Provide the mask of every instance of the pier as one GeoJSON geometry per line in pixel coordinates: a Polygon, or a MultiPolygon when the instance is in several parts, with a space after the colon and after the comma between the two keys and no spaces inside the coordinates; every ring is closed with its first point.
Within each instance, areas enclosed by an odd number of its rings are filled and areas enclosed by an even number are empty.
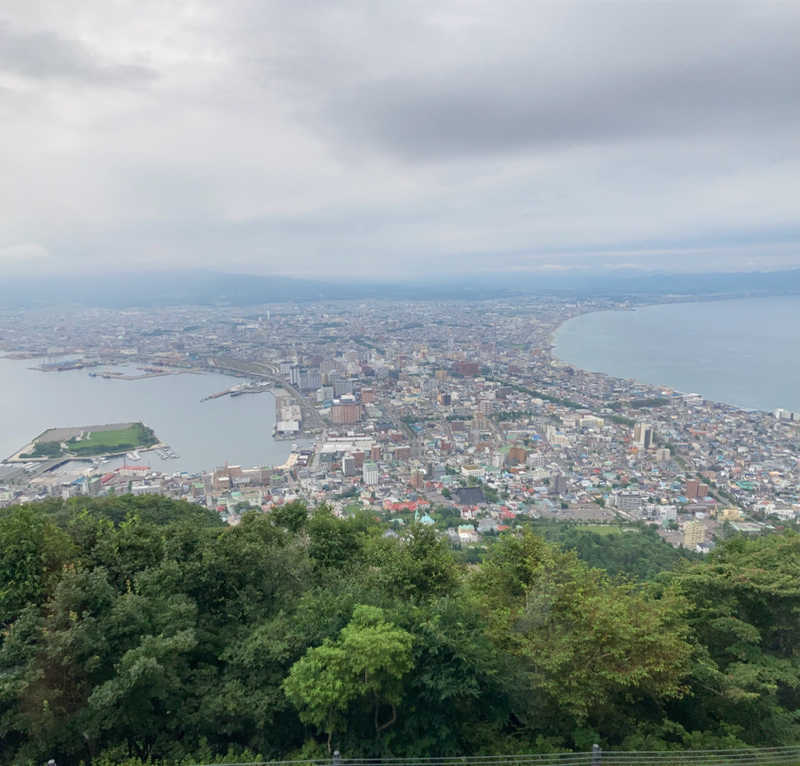
{"type": "Polygon", "coordinates": [[[262,383],[253,383],[248,385],[244,384],[239,384],[225,390],[203,397],[200,401],[202,402],[227,396],[235,397],[247,394],[255,394],[270,391],[270,385],[262,383]]]}

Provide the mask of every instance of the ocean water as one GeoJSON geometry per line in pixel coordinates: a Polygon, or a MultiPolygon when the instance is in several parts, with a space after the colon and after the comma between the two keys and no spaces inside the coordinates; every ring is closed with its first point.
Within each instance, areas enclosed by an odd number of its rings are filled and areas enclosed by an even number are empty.
{"type": "Polygon", "coordinates": [[[559,328],[554,338],[554,354],[562,360],[583,369],[699,394],[709,400],[723,402],[747,409],[772,410],[779,407],[800,411],[800,295],[780,297],[656,305],[629,311],[608,311],[586,314],[568,321],[559,328]]]}
{"type": "Polygon", "coordinates": [[[144,464],[167,473],[206,470],[225,463],[246,465],[277,465],[285,462],[292,442],[273,440],[272,434],[275,418],[275,399],[269,392],[199,401],[205,396],[228,388],[243,380],[218,374],[179,374],[132,381],[91,378],[87,370],[44,372],[30,369],[40,361],[0,359],[0,460],[8,457],[48,428],[134,421],[141,421],[152,428],[161,441],[171,446],[180,458],[164,461],[153,452],[142,453],[144,464]]]}

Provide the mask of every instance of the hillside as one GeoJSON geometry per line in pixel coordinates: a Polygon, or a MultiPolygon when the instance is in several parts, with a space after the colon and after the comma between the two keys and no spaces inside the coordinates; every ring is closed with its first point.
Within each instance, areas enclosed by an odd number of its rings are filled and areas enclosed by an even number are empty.
{"type": "Polygon", "coordinates": [[[329,511],[290,504],[269,515],[247,514],[238,527],[223,527],[211,511],[162,498],[125,496],[100,500],[79,499],[16,507],[0,511],[0,763],[122,761],[130,758],[166,761],[328,756],[330,746],[351,757],[484,754],[606,747],[654,750],[796,743],[800,679],[800,535],[729,541],[704,562],[690,562],[637,582],[614,579],[533,533],[501,536],[480,565],[461,565],[432,529],[416,527],[399,537],[387,536],[372,517],[334,518],[329,511]]]}

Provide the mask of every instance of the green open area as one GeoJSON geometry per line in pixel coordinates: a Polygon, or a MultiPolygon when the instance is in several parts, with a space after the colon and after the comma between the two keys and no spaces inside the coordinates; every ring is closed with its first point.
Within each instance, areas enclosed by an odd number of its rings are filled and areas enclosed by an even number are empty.
{"type": "Polygon", "coordinates": [[[91,456],[102,455],[149,447],[156,444],[158,440],[153,430],[138,421],[132,424],[125,424],[119,428],[108,428],[104,430],[74,429],[77,433],[64,441],[52,438],[50,430],[35,440],[32,452],[20,454],[20,458],[56,458],[64,456],[91,456]]]}
{"type": "Polygon", "coordinates": [[[93,455],[151,446],[157,442],[154,432],[149,428],[140,423],[136,423],[131,426],[122,430],[91,432],[87,438],[70,440],[67,444],[70,452],[83,455],[93,455]]]}
{"type": "Polygon", "coordinates": [[[594,534],[607,536],[620,534],[624,532],[639,532],[639,528],[628,526],[621,526],[617,524],[588,524],[584,525],[576,525],[574,528],[581,531],[590,532],[594,534]]]}
{"type": "Polygon", "coordinates": [[[31,452],[25,453],[21,453],[20,458],[55,458],[59,457],[64,453],[60,443],[49,441],[44,442],[38,442],[34,443],[34,448],[31,452]]]}
{"type": "Polygon", "coordinates": [[[609,402],[605,405],[612,410],[619,410],[625,407],[636,409],[649,408],[654,408],[664,406],[670,403],[669,399],[662,397],[651,397],[649,398],[638,398],[622,401],[609,402]]]}

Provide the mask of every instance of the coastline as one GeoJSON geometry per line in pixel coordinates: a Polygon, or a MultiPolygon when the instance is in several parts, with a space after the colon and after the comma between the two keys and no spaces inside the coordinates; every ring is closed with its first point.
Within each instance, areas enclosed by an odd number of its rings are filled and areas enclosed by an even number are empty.
{"type": "MultiPolygon", "coordinates": [[[[223,387],[242,382],[240,376],[196,368],[179,370],[190,374],[163,375],[136,381],[108,379],[93,383],[98,379],[88,377],[86,370],[66,371],[59,375],[48,375],[32,369],[26,359],[11,359],[6,356],[1,358],[9,383],[5,401],[0,408],[5,427],[0,463],[18,467],[28,462],[45,465],[47,461],[14,459],[31,444],[33,434],[37,434],[53,423],[78,422],[104,423],[141,421],[150,424],[159,438],[159,446],[169,445],[181,458],[163,464],[172,472],[196,473],[211,469],[227,460],[232,464],[277,465],[285,462],[291,444],[270,438],[275,419],[275,396],[271,390],[271,402],[256,396],[239,396],[223,406],[211,407],[199,403],[201,396],[223,387]],[[205,431],[214,434],[213,440],[196,438],[205,431]]],[[[302,434],[294,440],[313,438],[302,434]]]]}
{"type": "Polygon", "coordinates": [[[632,305],[626,304],[615,306],[591,307],[586,310],[578,311],[557,323],[548,334],[545,351],[554,366],[570,367],[586,375],[597,376],[622,383],[634,383],[654,395],[667,391],[684,396],[694,395],[711,404],[724,406],[740,412],[753,412],[771,414],[775,408],[785,408],[792,409],[787,402],[766,406],[748,406],[727,400],[726,398],[704,393],[701,387],[691,387],[695,390],[646,379],[639,375],[625,376],[604,371],[591,369],[587,366],[568,361],[559,355],[557,337],[567,323],[589,315],[606,312],[613,313],[633,313],[639,310],[670,306],[678,303],[698,306],[709,303],[727,303],[739,301],[763,301],[778,298],[800,298],[795,295],[767,296],[758,295],[754,296],[712,296],[687,300],[679,300],[644,302],[632,305]]]}

